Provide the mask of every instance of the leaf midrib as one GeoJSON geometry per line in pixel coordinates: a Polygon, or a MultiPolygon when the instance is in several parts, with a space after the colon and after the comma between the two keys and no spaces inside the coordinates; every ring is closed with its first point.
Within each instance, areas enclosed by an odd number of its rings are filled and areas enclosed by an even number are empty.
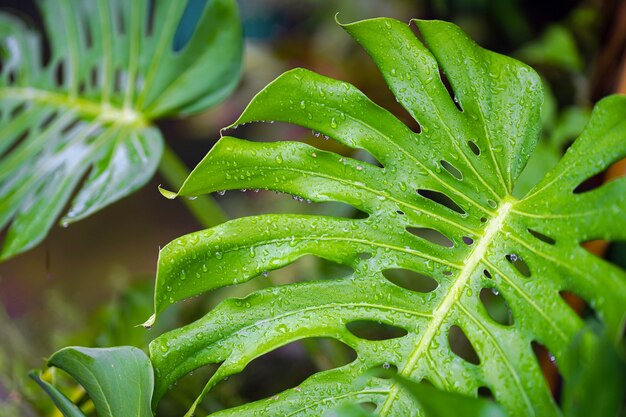
{"type": "MultiPolygon", "coordinates": [[[[458,302],[463,289],[470,279],[476,267],[484,257],[495,236],[499,233],[512,207],[515,200],[511,197],[506,197],[498,209],[496,217],[492,219],[484,230],[484,233],[474,250],[470,253],[458,277],[455,282],[433,312],[433,319],[426,328],[423,336],[409,357],[405,366],[398,370],[398,374],[403,376],[408,377],[414,369],[417,360],[424,354],[424,350],[428,347],[450,311],[453,305],[458,302]]],[[[381,417],[387,416],[401,387],[395,382],[378,415],[381,417]]]]}
{"type": "Polygon", "coordinates": [[[112,106],[110,102],[90,100],[69,95],[31,87],[0,87],[0,100],[10,98],[22,100],[25,102],[33,102],[44,105],[49,105],[60,108],[71,109],[75,111],[82,117],[92,119],[96,119],[103,123],[114,123],[120,125],[124,125],[135,128],[143,128],[151,123],[142,113],[138,112],[131,108],[120,108],[112,106]]]}

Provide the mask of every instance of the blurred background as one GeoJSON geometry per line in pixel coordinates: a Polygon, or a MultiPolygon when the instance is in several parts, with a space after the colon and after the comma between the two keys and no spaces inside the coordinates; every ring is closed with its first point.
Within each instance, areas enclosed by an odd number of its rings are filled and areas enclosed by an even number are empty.
{"type": "MultiPolygon", "coordinates": [[[[343,23],[382,15],[407,22],[412,18],[449,20],[461,26],[479,45],[522,60],[539,71],[547,87],[543,112],[544,134],[538,150],[521,179],[515,192],[522,196],[555,162],[584,126],[592,106],[600,97],[620,91],[626,94],[626,0],[239,0],[245,38],[244,73],[238,89],[230,98],[209,111],[184,120],[170,120],[159,123],[169,144],[190,168],[196,165],[219,138],[220,129],[234,121],[253,96],[270,81],[288,69],[301,66],[352,83],[410,125],[409,117],[399,106],[365,52],[335,23],[335,13],[343,23]]],[[[146,348],[148,341],[168,328],[195,320],[225,296],[240,295],[272,283],[341,275],[336,266],[308,256],[292,265],[237,288],[222,290],[170,309],[159,327],[148,331],[135,327],[152,313],[152,288],[158,250],[171,240],[201,227],[180,202],[163,199],[156,187],[165,181],[157,175],[147,186],[122,201],[68,228],[55,227],[42,245],[0,266],[0,415],[5,416],[55,416],[50,403],[26,375],[29,369],[44,366],[46,356],[71,343],[90,346],[133,345],[146,348]]],[[[354,353],[326,339],[289,345],[252,363],[245,373],[221,384],[202,405],[207,412],[274,394],[298,383],[314,372],[348,362],[354,353]]],[[[301,212],[351,215],[355,213],[336,213],[334,207],[299,202],[275,193],[246,191],[214,196],[230,218],[269,212],[301,212]]],[[[345,154],[351,152],[304,129],[287,125],[252,124],[230,134],[254,140],[301,140],[345,154]]],[[[210,370],[201,370],[185,378],[162,403],[159,415],[182,415],[208,377],[210,370]]],[[[34,0],[1,0],[0,8],[20,14],[36,28],[42,25],[34,0]]],[[[624,266],[626,257],[623,245],[615,243],[606,248],[606,257],[624,266]]],[[[81,398],[81,390],[59,377],[76,398],[81,398]]],[[[506,321],[506,306],[493,301],[495,310],[506,321]]]]}

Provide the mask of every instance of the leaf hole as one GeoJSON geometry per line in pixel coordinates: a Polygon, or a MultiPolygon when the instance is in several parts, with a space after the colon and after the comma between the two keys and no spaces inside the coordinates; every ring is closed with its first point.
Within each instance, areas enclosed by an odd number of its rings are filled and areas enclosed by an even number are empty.
{"type": "Polygon", "coordinates": [[[395,212],[399,215],[405,215],[404,211],[400,210],[398,210],[395,212]]]}
{"type": "Polygon", "coordinates": [[[483,288],[480,292],[480,299],[490,317],[495,321],[500,324],[508,326],[513,324],[513,317],[511,309],[505,299],[496,288],[483,288]]]}
{"type": "Polygon", "coordinates": [[[57,116],[57,112],[53,111],[46,115],[43,120],[39,123],[38,127],[40,132],[44,131],[49,127],[53,120],[55,120],[57,116]]]}
{"type": "Polygon", "coordinates": [[[444,169],[445,169],[458,180],[462,180],[463,179],[463,175],[460,170],[459,170],[454,166],[448,162],[444,160],[441,160],[440,163],[444,169]]]}
{"type": "Polygon", "coordinates": [[[214,389],[221,387],[216,394],[218,399],[228,408],[275,396],[280,397],[280,393],[288,389],[296,387],[316,372],[337,368],[356,360],[356,352],[344,343],[331,338],[310,338],[290,343],[265,354],[249,363],[241,373],[231,376],[225,381],[220,382],[214,389]],[[317,352],[314,361],[310,352],[317,352]],[[268,383],[268,375],[272,376],[272,383],[268,383]]]}
{"type": "Polygon", "coordinates": [[[92,67],[90,71],[89,76],[90,83],[93,88],[97,88],[99,85],[99,72],[97,67],[92,67]]]}
{"type": "Polygon", "coordinates": [[[22,102],[11,110],[9,114],[9,118],[11,119],[15,118],[26,109],[27,106],[25,102],[22,102]]]}
{"type": "Polygon", "coordinates": [[[467,213],[449,197],[443,193],[431,190],[423,189],[418,189],[417,193],[423,197],[443,206],[456,212],[463,215],[467,213]]]}
{"type": "Polygon", "coordinates": [[[366,412],[368,413],[372,413],[376,410],[377,406],[377,404],[371,401],[367,401],[369,402],[361,402],[357,404],[358,406],[366,412]]]}
{"type": "Polygon", "coordinates": [[[64,61],[58,61],[54,68],[54,76],[56,81],[58,85],[63,86],[65,85],[66,79],[66,74],[65,65],[64,61]]]}
{"type": "Polygon", "coordinates": [[[397,268],[395,269],[388,269],[383,271],[383,274],[387,280],[398,286],[414,292],[427,293],[434,291],[438,288],[439,284],[436,280],[431,277],[416,272],[408,269],[397,268]]]}
{"type": "Polygon", "coordinates": [[[512,253],[505,256],[506,260],[514,266],[516,270],[526,277],[530,277],[531,273],[530,269],[527,263],[519,255],[512,253]]]}
{"type": "Polygon", "coordinates": [[[477,156],[479,156],[481,153],[480,149],[476,143],[474,141],[470,140],[466,142],[467,143],[471,151],[477,156]]]}
{"type": "Polygon", "coordinates": [[[603,171],[590,177],[583,181],[577,186],[574,188],[573,193],[576,194],[580,194],[595,190],[596,189],[603,185],[607,170],[607,169],[603,171]]]}
{"type": "Polygon", "coordinates": [[[398,370],[397,365],[387,362],[379,365],[371,369],[371,371],[377,378],[384,379],[391,379],[392,375],[397,374],[398,370]]]}
{"type": "Polygon", "coordinates": [[[372,154],[368,151],[364,149],[360,148],[355,148],[353,152],[350,155],[351,158],[355,160],[364,162],[367,164],[375,166],[380,168],[383,167],[382,163],[372,154]]]}
{"type": "Polygon", "coordinates": [[[567,290],[563,290],[558,293],[564,301],[582,318],[589,317],[595,313],[589,304],[581,297],[575,293],[567,290]]]}
{"type": "Polygon", "coordinates": [[[492,279],[493,278],[491,273],[486,269],[484,269],[483,272],[484,276],[485,276],[490,279],[492,279]]]}
{"type": "Polygon", "coordinates": [[[487,222],[487,218],[486,217],[482,217],[481,216],[480,221],[483,223],[487,222]]]}
{"type": "Polygon", "coordinates": [[[93,45],[93,36],[90,25],[87,19],[81,19],[81,32],[83,35],[84,45],[86,49],[90,49],[93,45]]]}
{"type": "Polygon", "coordinates": [[[556,243],[555,239],[554,239],[543,234],[535,230],[529,228],[528,231],[531,235],[540,240],[551,245],[553,245],[556,243]]]}
{"type": "Polygon", "coordinates": [[[71,121],[64,126],[61,130],[61,135],[68,135],[72,132],[78,129],[80,129],[83,124],[81,120],[79,119],[72,119],[71,121]]]}
{"type": "Polygon", "coordinates": [[[117,69],[114,74],[114,91],[120,92],[124,90],[125,89],[126,81],[126,75],[121,69],[117,69]]]}
{"type": "Polygon", "coordinates": [[[495,201],[491,199],[487,200],[488,205],[492,208],[496,208],[497,206],[497,205],[496,201],[495,201]]]}
{"type": "Polygon", "coordinates": [[[452,275],[452,271],[448,270],[444,270],[446,271],[443,271],[443,274],[446,276],[450,276],[452,275]]]}
{"type": "Polygon", "coordinates": [[[458,100],[448,79],[443,70],[439,67],[439,74],[440,78],[450,97],[455,105],[459,111],[463,112],[463,110],[458,100]]]}
{"type": "Polygon", "coordinates": [[[491,389],[485,386],[480,386],[477,391],[477,395],[481,398],[490,400],[494,400],[494,397],[492,393],[491,389]]]}
{"type": "Polygon", "coordinates": [[[474,348],[464,332],[458,325],[454,325],[450,327],[448,334],[448,342],[453,353],[470,363],[476,365],[480,364],[480,360],[474,348]]]}
{"type": "Polygon", "coordinates": [[[474,243],[474,239],[471,239],[473,238],[467,236],[463,236],[462,240],[464,241],[462,242],[469,246],[473,245],[474,243]]]}
{"type": "Polygon", "coordinates": [[[357,257],[362,260],[366,260],[372,258],[372,256],[371,254],[366,252],[362,252],[357,254],[357,257]]]}
{"type": "Polygon", "coordinates": [[[370,340],[374,341],[394,339],[402,337],[409,333],[405,329],[388,324],[369,320],[357,320],[346,324],[346,328],[354,335],[362,339],[370,340]]]}
{"type": "Polygon", "coordinates": [[[153,1],[149,1],[148,3],[146,16],[145,33],[146,37],[151,37],[153,33],[154,28],[155,12],[155,2],[153,1]]]}
{"type": "Polygon", "coordinates": [[[534,340],[531,344],[533,352],[542,371],[543,376],[557,405],[560,401],[562,377],[557,366],[556,359],[545,346],[534,340]]]}
{"type": "Polygon", "coordinates": [[[454,246],[454,242],[450,239],[440,232],[436,230],[431,228],[417,227],[407,227],[406,230],[410,233],[416,236],[435,244],[446,247],[450,248],[454,246]]]}

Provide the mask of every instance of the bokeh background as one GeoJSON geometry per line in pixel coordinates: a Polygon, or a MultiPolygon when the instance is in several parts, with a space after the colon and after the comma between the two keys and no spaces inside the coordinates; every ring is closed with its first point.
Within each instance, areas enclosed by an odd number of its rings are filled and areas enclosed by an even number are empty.
{"type": "MultiPolygon", "coordinates": [[[[536,68],[545,80],[547,95],[543,116],[544,134],[540,148],[515,191],[521,195],[544,174],[583,127],[593,103],[603,96],[620,91],[626,94],[626,1],[613,0],[239,0],[245,38],[244,73],[239,87],[229,99],[208,111],[188,119],[163,121],[160,125],[169,144],[190,168],[196,165],[219,138],[220,129],[234,121],[252,97],[269,82],[288,69],[301,66],[352,83],[410,125],[410,116],[398,105],[364,51],[335,23],[335,15],[344,22],[379,16],[393,17],[406,22],[413,18],[450,20],[463,27],[481,46],[519,58],[536,68]]],[[[151,315],[151,296],[158,249],[176,237],[201,227],[180,202],[163,199],[156,187],[165,181],[158,175],[140,191],[89,218],[67,228],[55,227],[42,245],[0,266],[0,416],[55,416],[51,404],[26,376],[28,369],[44,366],[45,357],[70,343],[90,346],[133,345],[145,347],[148,341],[166,329],[196,319],[224,297],[241,295],[274,282],[285,282],[341,274],[334,266],[309,256],[284,269],[235,289],[225,289],[169,310],[160,327],[147,331],[134,327],[151,315]]],[[[255,361],[243,374],[221,384],[202,405],[206,412],[271,395],[298,383],[317,370],[348,362],[353,354],[327,339],[293,344],[255,361]]],[[[230,217],[272,212],[312,212],[350,216],[355,213],[337,212],[334,206],[307,204],[276,193],[246,191],[214,196],[230,217]]],[[[348,155],[349,150],[294,126],[255,124],[239,128],[233,135],[256,140],[301,140],[348,155]]],[[[184,379],[162,403],[159,415],[182,415],[211,372],[203,369],[184,379]]],[[[0,8],[20,14],[35,27],[42,27],[34,0],[2,1],[0,8]]],[[[613,242],[604,253],[613,262],[624,265],[626,257],[623,245],[613,242]]],[[[78,399],[83,394],[60,374],[59,381],[78,399]]]]}

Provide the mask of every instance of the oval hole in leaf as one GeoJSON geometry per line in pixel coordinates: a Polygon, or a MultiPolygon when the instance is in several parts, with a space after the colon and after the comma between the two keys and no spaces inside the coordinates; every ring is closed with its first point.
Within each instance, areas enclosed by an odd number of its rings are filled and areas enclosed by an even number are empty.
{"type": "Polygon", "coordinates": [[[573,292],[565,290],[566,291],[560,291],[559,294],[568,305],[581,317],[587,317],[592,314],[594,314],[594,310],[590,306],[584,299],[573,292]]]}
{"type": "Polygon", "coordinates": [[[358,320],[345,324],[348,330],[357,337],[368,340],[384,340],[393,339],[405,336],[408,333],[405,329],[384,323],[368,320],[358,320]]]}
{"type": "Polygon", "coordinates": [[[476,143],[475,142],[470,140],[467,143],[473,153],[477,156],[479,156],[481,153],[480,149],[476,143]]]}
{"type": "Polygon", "coordinates": [[[145,29],[145,33],[146,37],[151,37],[153,32],[155,13],[155,6],[154,1],[150,1],[148,4],[146,16],[145,29]]]}
{"type": "Polygon", "coordinates": [[[480,293],[480,299],[491,318],[498,323],[505,325],[513,325],[513,316],[509,306],[504,297],[494,288],[483,288],[480,293]]]}
{"type": "Polygon", "coordinates": [[[540,240],[551,245],[553,245],[556,243],[555,239],[554,239],[543,234],[539,232],[529,228],[528,231],[531,235],[540,240]]]}
{"type": "Polygon", "coordinates": [[[574,194],[580,194],[591,191],[601,186],[604,183],[605,173],[606,170],[589,178],[580,183],[573,191],[574,194]]]}
{"type": "Polygon", "coordinates": [[[464,210],[448,196],[440,192],[424,189],[418,189],[417,192],[421,196],[441,205],[454,211],[460,214],[467,214],[464,210]]]}
{"type": "Polygon", "coordinates": [[[357,256],[359,259],[366,260],[372,258],[372,255],[370,253],[362,252],[363,253],[358,253],[357,256]]]}
{"type": "Polygon", "coordinates": [[[535,341],[532,341],[531,345],[545,380],[551,392],[554,399],[557,404],[560,402],[561,388],[562,377],[557,366],[555,357],[553,356],[545,346],[535,341]]]}
{"type": "Polygon", "coordinates": [[[519,255],[513,253],[505,256],[505,257],[523,276],[527,277],[531,277],[531,272],[529,267],[527,264],[519,255]]]}
{"type": "Polygon", "coordinates": [[[382,272],[383,274],[389,281],[398,286],[415,292],[426,293],[434,291],[439,285],[437,281],[430,277],[408,269],[396,268],[398,269],[388,269],[382,272]]]}
{"type": "MultiPolygon", "coordinates": [[[[245,298],[259,289],[259,281],[265,281],[264,285],[269,285],[268,279],[271,280],[271,285],[275,286],[286,285],[301,281],[318,280],[322,277],[326,277],[330,279],[344,278],[354,273],[354,269],[347,265],[313,255],[304,255],[291,263],[275,270],[259,271],[256,277],[246,282],[241,282],[236,285],[215,289],[208,300],[202,301],[202,298],[192,298],[186,301],[186,303],[199,303],[206,302],[208,307],[213,308],[223,301],[228,298],[241,298],[241,302],[245,304],[246,300],[245,298]],[[271,271],[280,271],[275,274],[271,271]],[[265,277],[267,272],[269,278],[265,277]]],[[[202,314],[203,308],[198,307],[197,312],[198,314],[202,314]]]]}
{"type": "Polygon", "coordinates": [[[377,406],[377,404],[371,401],[367,401],[369,402],[363,402],[356,404],[365,411],[371,413],[372,413],[376,410],[377,406]]]}
{"type": "Polygon", "coordinates": [[[464,235],[462,239],[465,244],[468,245],[468,246],[473,244],[474,242],[474,241],[471,237],[465,236],[464,235]]]}
{"type": "Polygon", "coordinates": [[[470,363],[477,365],[480,364],[480,360],[474,348],[464,332],[458,325],[454,325],[450,327],[448,334],[448,342],[453,353],[470,363]]]}
{"type": "Polygon", "coordinates": [[[12,108],[9,114],[9,118],[12,119],[16,118],[17,116],[25,110],[26,110],[27,104],[23,102],[18,105],[12,108]]]}
{"type": "Polygon", "coordinates": [[[462,112],[463,110],[449,81],[443,70],[439,66],[439,73],[440,79],[442,83],[445,87],[451,99],[454,103],[458,110],[462,112]]]}
{"type": "Polygon", "coordinates": [[[494,400],[494,397],[492,393],[491,389],[485,386],[482,386],[478,388],[477,393],[478,397],[491,400],[494,400]]]}
{"type": "Polygon", "coordinates": [[[255,359],[240,373],[229,377],[227,381],[222,381],[214,388],[219,390],[216,394],[222,393],[223,398],[232,398],[235,391],[238,395],[233,404],[226,405],[231,407],[274,396],[286,390],[297,386],[309,377],[317,372],[336,368],[350,363],[356,359],[356,352],[348,346],[337,340],[330,338],[310,338],[290,343],[255,359]],[[310,352],[318,352],[314,361],[311,357],[310,352]]]}
{"type": "Polygon", "coordinates": [[[406,230],[410,233],[416,236],[426,240],[432,243],[449,248],[454,246],[453,241],[444,235],[440,232],[436,230],[431,228],[415,227],[407,227],[406,230]]]}
{"type": "Polygon", "coordinates": [[[57,63],[54,70],[55,78],[58,85],[63,86],[65,85],[66,77],[65,64],[63,60],[61,60],[57,62],[57,63]]]}
{"type": "Polygon", "coordinates": [[[493,278],[491,273],[486,269],[485,270],[484,268],[483,273],[487,278],[491,279],[493,278]]]}
{"type": "Polygon", "coordinates": [[[439,161],[444,169],[445,169],[458,180],[462,180],[463,179],[463,175],[460,170],[459,170],[454,166],[448,162],[444,160],[439,161]]]}
{"type": "Polygon", "coordinates": [[[397,374],[398,369],[396,365],[388,362],[382,364],[373,368],[372,368],[371,372],[378,378],[383,379],[390,379],[393,374],[397,374]]]}

